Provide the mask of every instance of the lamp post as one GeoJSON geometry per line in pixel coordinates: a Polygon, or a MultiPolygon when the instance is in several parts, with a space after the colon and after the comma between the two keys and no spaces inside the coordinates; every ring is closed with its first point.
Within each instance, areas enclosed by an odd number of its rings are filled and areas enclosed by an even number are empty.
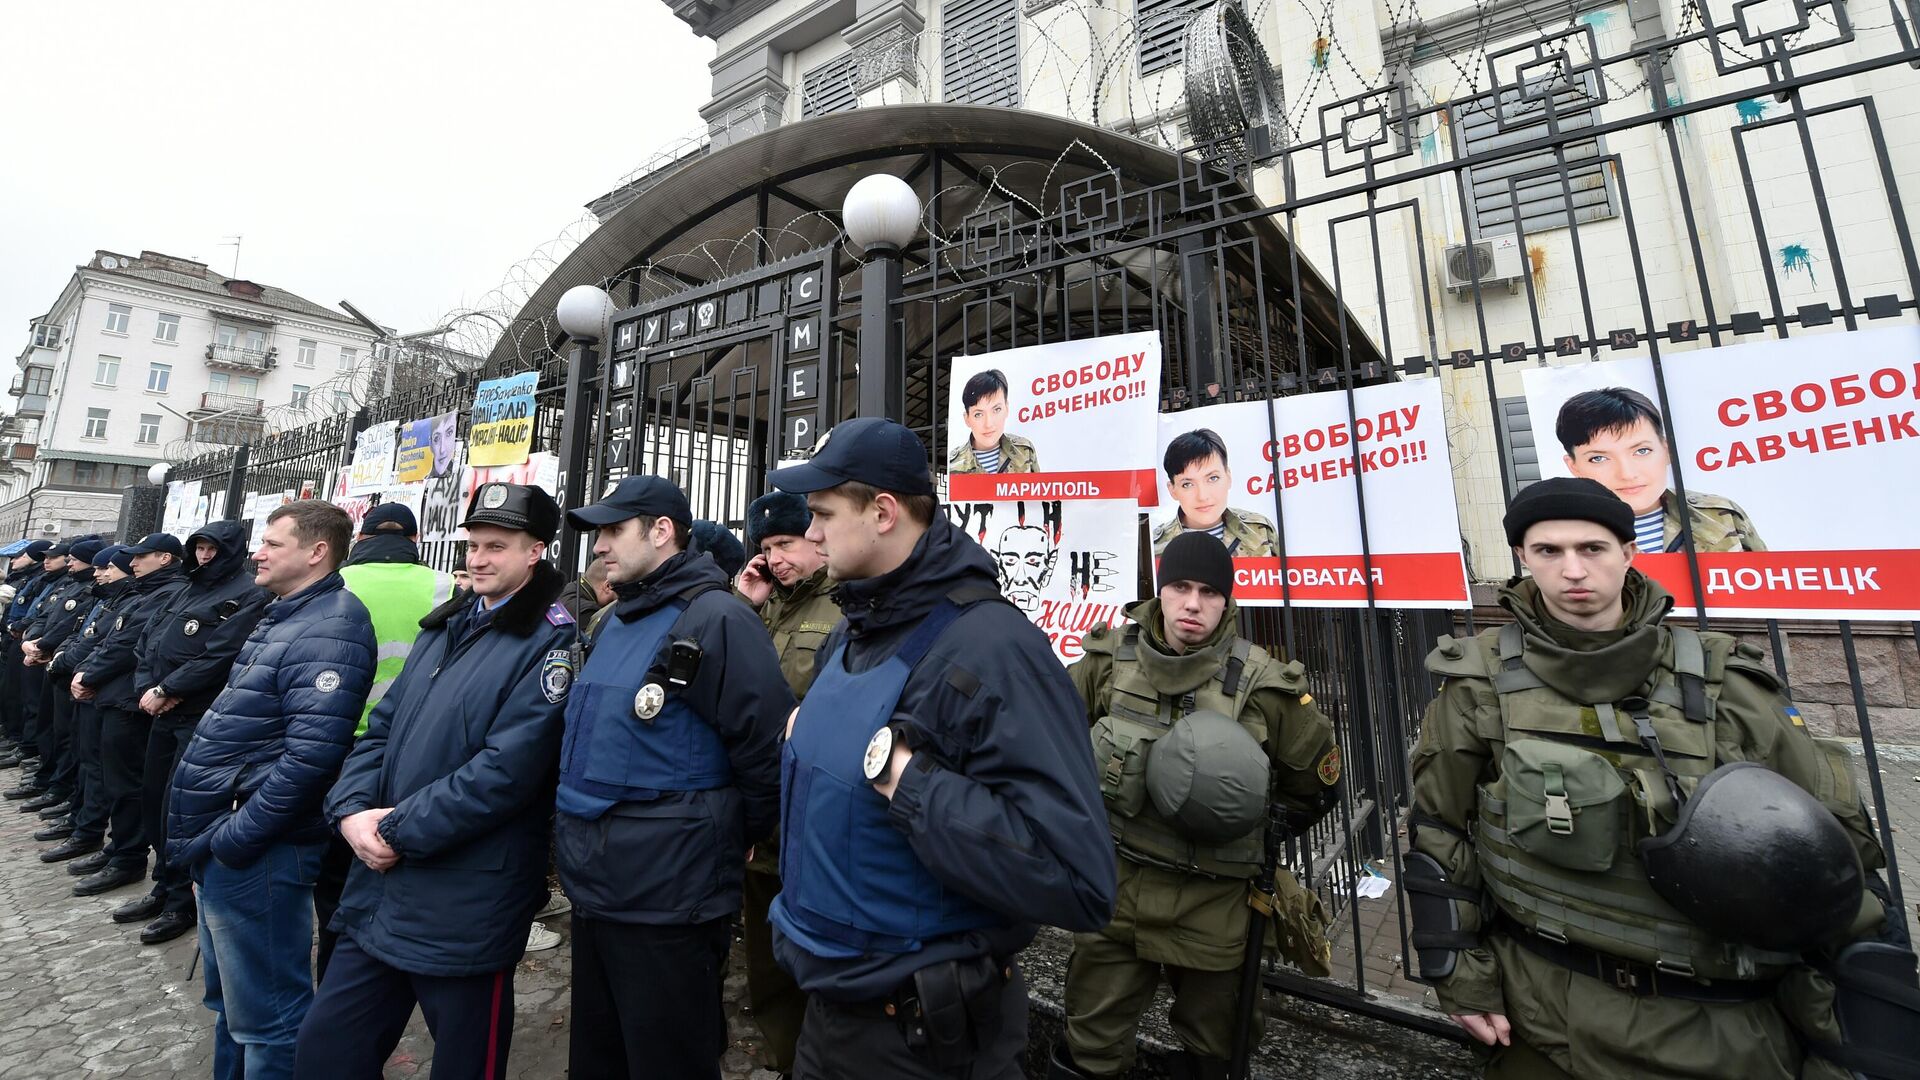
{"type": "MultiPolygon", "coordinates": [[[[843,204],[842,220],[847,237],[867,255],[862,272],[859,360],[860,370],[858,414],[904,421],[904,342],[894,309],[902,290],[902,249],[913,240],[920,227],[921,202],[909,184],[892,174],[875,174],[862,178],[849,190],[843,204]]],[[[838,417],[828,417],[829,425],[838,417]]]]}
{"type": "MultiPolygon", "coordinates": [[[[594,346],[602,339],[615,307],[610,296],[598,286],[580,285],[565,291],[555,308],[556,319],[571,341],[568,360],[561,434],[560,491],[554,494],[563,508],[586,492],[586,436],[589,429],[587,382],[601,360],[594,346]]],[[[578,574],[579,535],[575,529],[563,528],[561,534],[560,564],[567,574],[578,574]]]]}

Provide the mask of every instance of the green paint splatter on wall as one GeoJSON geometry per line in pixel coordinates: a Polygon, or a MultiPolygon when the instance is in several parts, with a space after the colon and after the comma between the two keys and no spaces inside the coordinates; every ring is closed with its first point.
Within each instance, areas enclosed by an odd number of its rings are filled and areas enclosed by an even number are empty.
{"type": "Polygon", "coordinates": [[[1320,37],[1315,39],[1312,46],[1311,67],[1316,70],[1323,70],[1327,68],[1330,54],[1331,42],[1327,37],[1320,37]]]}
{"type": "Polygon", "coordinates": [[[1764,119],[1772,103],[1763,98],[1744,99],[1736,104],[1737,114],[1742,124],[1750,124],[1764,119]]]}
{"type": "MultiPolygon", "coordinates": [[[[1685,104],[1685,99],[1680,93],[1675,92],[1668,95],[1667,102],[1668,108],[1679,108],[1685,104]]],[[[1674,119],[1683,132],[1687,129],[1687,117],[1683,115],[1674,119]]]]}
{"type": "Polygon", "coordinates": [[[1806,245],[1797,243],[1782,246],[1778,253],[1782,271],[1789,276],[1801,272],[1806,273],[1813,284],[1818,285],[1814,264],[1817,259],[1806,245]]]}

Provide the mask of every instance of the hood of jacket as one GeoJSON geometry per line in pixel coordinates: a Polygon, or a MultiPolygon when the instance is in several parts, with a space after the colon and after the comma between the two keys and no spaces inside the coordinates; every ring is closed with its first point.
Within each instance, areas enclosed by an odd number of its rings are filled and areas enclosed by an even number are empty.
{"type": "Polygon", "coordinates": [[[836,594],[848,626],[848,633],[856,638],[922,618],[958,588],[980,586],[998,590],[997,566],[986,550],[942,515],[938,515],[903,564],[890,572],[871,578],[840,582],[836,594]]]}
{"type": "Polygon", "coordinates": [[[221,520],[207,525],[191,534],[185,544],[187,559],[194,560],[194,549],[197,542],[204,540],[214,543],[218,550],[216,557],[204,564],[195,565],[186,572],[187,577],[198,585],[205,587],[224,582],[240,570],[248,561],[249,554],[244,525],[239,521],[221,520]]]}
{"type": "MultiPolygon", "coordinates": [[[[550,563],[543,560],[535,564],[530,580],[493,614],[491,627],[518,636],[526,636],[538,627],[566,584],[566,577],[550,563]]],[[[462,590],[422,618],[419,625],[424,629],[433,629],[444,625],[457,613],[475,603],[475,593],[462,590]]]]}
{"type": "Polygon", "coordinates": [[[344,564],[349,566],[370,563],[399,563],[416,564],[421,562],[420,552],[416,543],[406,536],[394,534],[374,534],[357,537],[344,564]]]}
{"type": "Polygon", "coordinates": [[[616,586],[616,601],[613,614],[629,622],[676,598],[727,586],[728,578],[709,554],[682,551],[665,560],[643,579],[616,586]]]}
{"type": "Polygon", "coordinates": [[[1673,606],[1673,596],[1638,570],[1629,569],[1623,587],[1624,618],[1620,627],[1611,630],[1585,631],[1568,626],[1548,613],[1537,584],[1532,578],[1511,579],[1499,592],[1498,602],[1513,615],[1527,636],[1522,661],[1550,687],[1573,700],[1587,702],[1614,702],[1639,693],[1665,653],[1665,635],[1660,623],[1673,606]]]}

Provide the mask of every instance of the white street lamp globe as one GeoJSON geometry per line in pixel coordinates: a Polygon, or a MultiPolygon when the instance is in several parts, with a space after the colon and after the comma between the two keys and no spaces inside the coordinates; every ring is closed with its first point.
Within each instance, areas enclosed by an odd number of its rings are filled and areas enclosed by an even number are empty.
{"type": "Polygon", "coordinates": [[[614,309],[613,301],[605,291],[594,285],[580,285],[569,289],[562,295],[555,309],[557,320],[564,331],[576,341],[590,342],[599,340],[614,309]]]}
{"type": "Polygon", "coordinates": [[[171,466],[165,462],[157,462],[150,467],[147,474],[150,483],[157,486],[165,484],[171,466]]]}
{"type": "Polygon", "coordinates": [[[858,180],[848,192],[843,204],[843,223],[848,237],[863,249],[882,248],[901,249],[912,241],[920,226],[921,203],[911,186],[898,177],[890,174],[873,174],[858,180]]]}

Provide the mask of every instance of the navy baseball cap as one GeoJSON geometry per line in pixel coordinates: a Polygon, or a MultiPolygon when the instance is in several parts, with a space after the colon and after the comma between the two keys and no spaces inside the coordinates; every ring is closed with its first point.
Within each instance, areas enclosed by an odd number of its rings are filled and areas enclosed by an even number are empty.
{"type": "Polygon", "coordinates": [[[184,549],[179,539],[171,534],[159,532],[149,534],[134,544],[125,545],[124,549],[127,555],[139,555],[160,552],[168,553],[177,558],[184,558],[184,549]]]}
{"type": "Polygon", "coordinates": [[[596,529],[638,516],[665,517],[680,524],[691,531],[693,519],[688,498],[675,484],[661,477],[650,475],[638,475],[623,478],[601,501],[574,509],[568,513],[568,521],[578,530],[596,529]]]}
{"type": "Polygon", "coordinates": [[[91,557],[90,562],[95,569],[102,569],[111,564],[115,558],[123,549],[117,543],[104,546],[91,557]]]}
{"type": "Polygon", "coordinates": [[[417,519],[409,507],[402,502],[380,503],[367,512],[359,529],[360,535],[395,534],[402,536],[411,536],[418,533],[417,519]]]}
{"type": "Polygon", "coordinates": [[[901,495],[934,495],[925,446],[910,429],[885,418],[863,417],[846,421],[832,428],[811,460],[774,471],[768,481],[777,489],[804,495],[854,481],[901,495]]]}
{"type": "Polygon", "coordinates": [[[46,552],[54,546],[51,541],[41,540],[36,540],[29,543],[22,553],[36,562],[43,561],[46,552]]]}

